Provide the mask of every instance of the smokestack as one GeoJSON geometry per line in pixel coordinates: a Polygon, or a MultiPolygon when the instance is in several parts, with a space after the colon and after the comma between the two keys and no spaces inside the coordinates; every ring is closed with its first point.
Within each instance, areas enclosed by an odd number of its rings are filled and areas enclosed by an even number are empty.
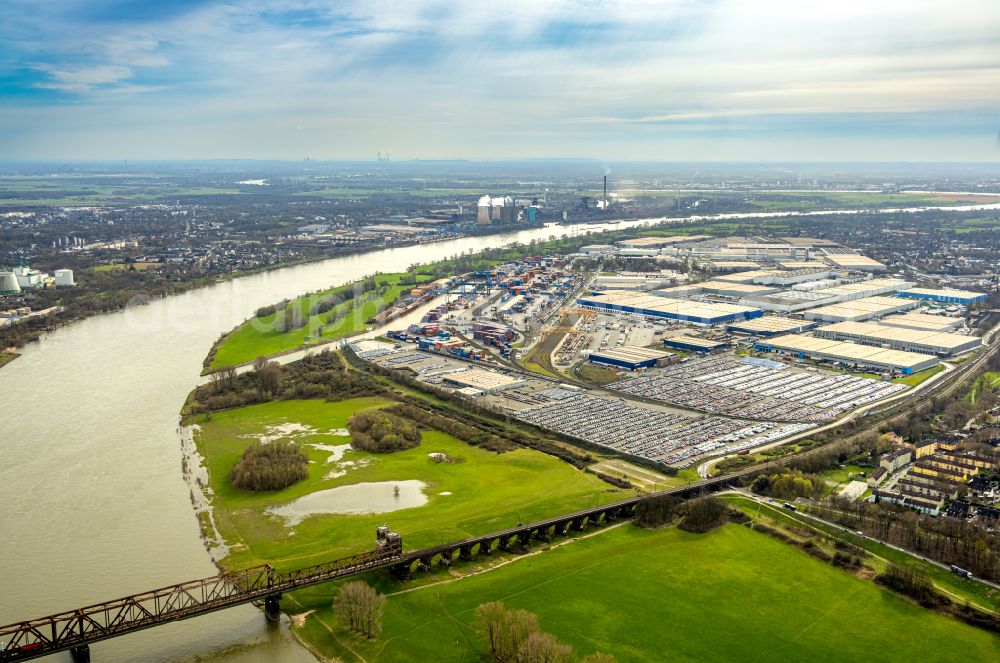
{"type": "Polygon", "coordinates": [[[604,204],[605,210],[608,206],[607,187],[607,176],[605,173],[603,180],[603,188],[604,204]]]}

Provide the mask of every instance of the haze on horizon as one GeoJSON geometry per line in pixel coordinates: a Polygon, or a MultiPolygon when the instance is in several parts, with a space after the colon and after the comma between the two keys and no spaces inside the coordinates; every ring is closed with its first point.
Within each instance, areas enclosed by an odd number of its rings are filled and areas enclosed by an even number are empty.
{"type": "Polygon", "coordinates": [[[252,0],[236,3],[208,1],[0,0],[0,159],[188,159],[192,158],[373,159],[378,151],[389,151],[393,159],[582,157],[613,160],[870,161],[1000,161],[1000,4],[992,0],[850,0],[834,3],[770,0],[599,2],[588,0],[439,2],[434,0],[333,2],[252,0]]]}

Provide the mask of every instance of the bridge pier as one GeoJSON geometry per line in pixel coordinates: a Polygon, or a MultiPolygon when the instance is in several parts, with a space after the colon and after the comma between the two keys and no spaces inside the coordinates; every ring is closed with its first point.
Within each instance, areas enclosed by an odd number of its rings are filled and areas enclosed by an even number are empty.
{"type": "Polygon", "coordinates": [[[429,557],[423,557],[419,559],[418,567],[420,571],[426,572],[430,570],[432,563],[432,559],[429,557]]]}
{"type": "Polygon", "coordinates": [[[398,564],[392,567],[392,570],[396,578],[403,580],[410,578],[411,574],[411,562],[403,562],[405,563],[398,564]]]}
{"type": "Polygon", "coordinates": [[[266,596],[264,600],[264,613],[267,620],[276,623],[280,621],[280,604],[281,594],[276,594],[274,595],[266,596]]]}
{"type": "Polygon", "coordinates": [[[511,542],[514,537],[512,536],[501,536],[498,540],[498,547],[501,551],[508,552],[510,551],[511,542]]]}
{"type": "Polygon", "coordinates": [[[523,530],[517,534],[517,538],[519,543],[526,548],[530,546],[530,542],[531,530],[523,530]]]}
{"type": "Polygon", "coordinates": [[[492,555],[491,543],[488,539],[480,542],[479,547],[479,553],[483,555],[492,555]]]}
{"type": "Polygon", "coordinates": [[[90,663],[91,657],[89,646],[85,644],[70,648],[71,656],[73,663],[90,663]]]}
{"type": "Polygon", "coordinates": [[[448,551],[441,553],[440,559],[442,564],[450,567],[453,561],[453,550],[448,550],[448,551]]]}
{"type": "Polygon", "coordinates": [[[571,530],[576,531],[582,531],[584,528],[584,517],[578,517],[571,520],[569,526],[571,530]]]}
{"type": "Polygon", "coordinates": [[[459,556],[460,560],[465,561],[470,561],[472,558],[472,545],[464,545],[460,547],[459,556]]]}

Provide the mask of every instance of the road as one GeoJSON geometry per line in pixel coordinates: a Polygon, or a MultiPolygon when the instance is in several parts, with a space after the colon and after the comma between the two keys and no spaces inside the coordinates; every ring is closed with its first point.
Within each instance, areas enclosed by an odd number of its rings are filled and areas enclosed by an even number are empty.
{"type": "MultiPolygon", "coordinates": [[[[875,537],[870,536],[842,525],[819,517],[801,510],[793,511],[788,510],[785,515],[800,522],[805,520],[814,522],[838,529],[854,537],[874,542],[947,571],[951,572],[951,567],[948,565],[875,537]]],[[[782,508],[750,492],[740,489],[733,489],[728,492],[750,499],[759,504],[773,508],[782,508]]],[[[1000,585],[985,579],[971,576],[967,579],[994,589],[1000,589],[1000,585]]],[[[948,591],[939,587],[943,591],[948,591]]]]}

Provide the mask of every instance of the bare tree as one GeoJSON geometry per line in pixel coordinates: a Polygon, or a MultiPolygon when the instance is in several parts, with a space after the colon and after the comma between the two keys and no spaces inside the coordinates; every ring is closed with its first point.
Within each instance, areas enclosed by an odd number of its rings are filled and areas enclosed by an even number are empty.
{"type": "Polygon", "coordinates": [[[374,638],[382,629],[382,615],[386,598],[363,581],[352,581],[342,587],[333,601],[333,608],[340,619],[346,627],[365,636],[370,639],[374,638]]]}
{"type": "Polygon", "coordinates": [[[474,627],[480,634],[486,642],[492,656],[496,656],[504,633],[508,609],[501,602],[490,602],[479,605],[475,610],[474,627]]]}
{"type": "Polygon", "coordinates": [[[571,663],[573,659],[573,647],[560,642],[555,636],[548,633],[537,631],[528,635],[518,648],[517,663],[571,663]]]}
{"type": "Polygon", "coordinates": [[[264,395],[272,395],[276,393],[280,387],[283,370],[280,364],[276,362],[267,362],[256,374],[256,384],[259,391],[264,395]]]}

